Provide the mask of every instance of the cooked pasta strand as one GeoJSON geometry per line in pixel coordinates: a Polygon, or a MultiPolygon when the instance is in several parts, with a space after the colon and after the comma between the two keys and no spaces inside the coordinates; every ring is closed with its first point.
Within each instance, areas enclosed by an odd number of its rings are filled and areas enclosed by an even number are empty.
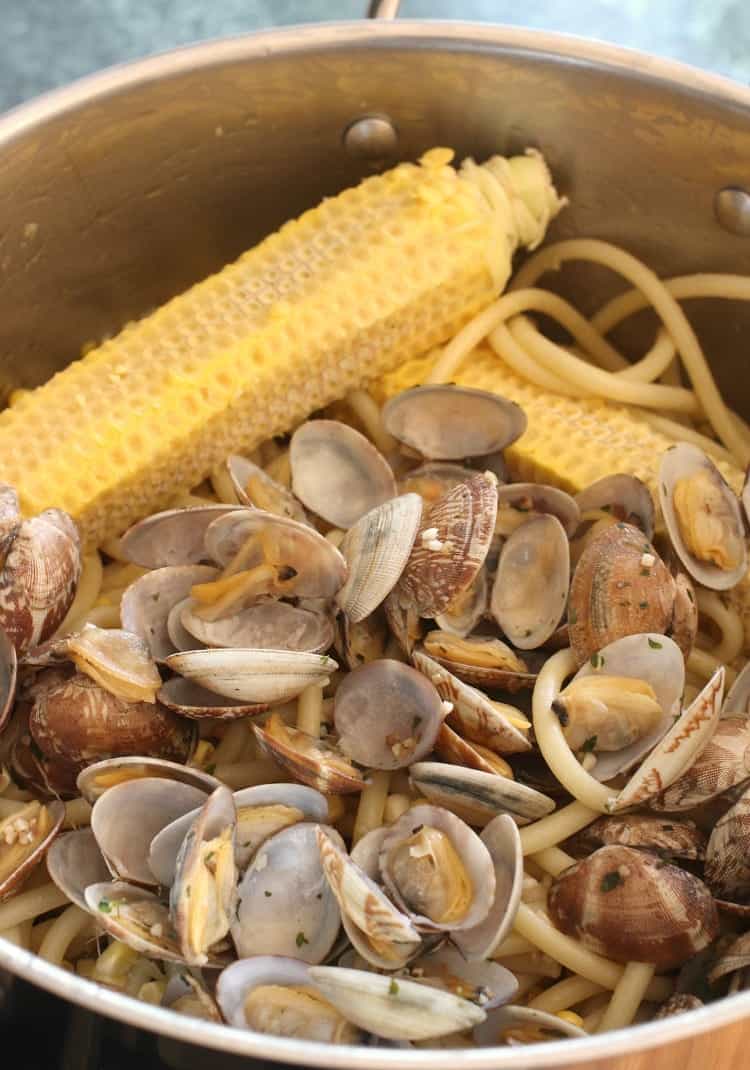
{"type": "Polygon", "coordinates": [[[56,965],[61,965],[72,942],[92,920],[90,915],[75,905],[70,905],[54,922],[44,937],[38,951],[39,956],[56,965]]]}
{"type": "Polygon", "coordinates": [[[562,378],[541,365],[521,346],[504,323],[497,326],[491,333],[488,339],[493,350],[516,374],[543,389],[570,397],[580,397],[582,392],[576,388],[567,384],[562,378]]]}
{"type": "Polygon", "coordinates": [[[717,593],[701,587],[696,587],[696,598],[699,610],[702,615],[708,617],[718,628],[721,634],[721,642],[709,652],[718,662],[731,663],[741,653],[744,645],[744,628],[742,620],[739,614],[736,610],[726,606],[717,593]]]}
{"type": "Polygon", "coordinates": [[[360,794],[353,833],[353,843],[355,844],[368,832],[381,826],[383,822],[384,811],[390,783],[390,772],[379,770],[371,770],[364,788],[360,794]]]}
{"type": "Polygon", "coordinates": [[[676,348],[673,341],[667,331],[662,327],[658,330],[656,339],[652,347],[640,360],[616,372],[619,378],[640,382],[652,382],[660,378],[673,363],[676,355],[676,348]]]}
{"type": "Polygon", "coordinates": [[[639,416],[654,428],[671,437],[676,441],[685,441],[690,442],[702,449],[715,459],[731,464],[735,463],[732,454],[719,443],[696,431],[692,428],[677,422],[675,418],[677,414],[672,414],[671,419],[644,409],[639,412],[639,416]]]}
{"type": "Polygon", "coordinates": [[[21,892],[12,898],[0,904],[0,932],[34,918],[58,907],[69,904],[68,898],[52,883],[48,883],[39,888],[21,892]]]}
{"type": "Polygon", "coordinates": [[[550,1013],[558,1013],[582,1002],[592,996],[604,991],[601,985],[580,976],[575,975],[564,979],[546,990],[528,1003],[529,1007],[550,1013]]]}
{"type": "Polygon", "coordinates": [[[545,817],[520,829],[520,836],[524,856],[534,855],[561,842],[587,826],[599,817],[601,812],[576,801],[545,817]]]}
{"type": "Polygon", "coordinates": [[[535,853],[532,857],[535,862],[547,873],[554,877],[556,877],[566,869],[575,863],[575,859],[559,848],[555,847],[550,847],[535,853]]]}
{"type": "Polygon", "coordinates": [[[298,699],[297,729],[319,739],[322,716],[323,688],[317,684],[312,684],[301,693],[298,699]]]}
{"type": "Polygon", "coordinates": [[[622,976],[614,990],[612,997],[597,1028],[597,1032],[619,1029],[631,1024],[642,1001],[655,972],[655,967],[651,964],[632,962],[626,965],[622,976]]]}
{"type": "Polygon", "coordinates": [[[346,403],[362,424],[368,437],[383,454],[387,455],[397,448],[397,442],[385,429],[383,425],[379,406],[372,396],[364,389],[357,389],[350,392],[346,397],[346,403]]]}

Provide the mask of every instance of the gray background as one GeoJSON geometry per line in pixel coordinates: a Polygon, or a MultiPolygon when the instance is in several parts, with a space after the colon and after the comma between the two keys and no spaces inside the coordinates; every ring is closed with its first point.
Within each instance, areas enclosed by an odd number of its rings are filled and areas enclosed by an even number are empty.
{"type": "MultiPolygon", "coordinates": [[[[0,0],[0,33],[2,56],[0,67],[0,111],[51,88],[111,64],[207,38],[241,33],[257,28],[330,19],[352,19],[362,16],[367,0],[0,0]]],[[[402,0],[403,17],[464,18],[558,30],[635,47],[691,63],[750,83],[750,0],[465,0],[402,0]]]]}

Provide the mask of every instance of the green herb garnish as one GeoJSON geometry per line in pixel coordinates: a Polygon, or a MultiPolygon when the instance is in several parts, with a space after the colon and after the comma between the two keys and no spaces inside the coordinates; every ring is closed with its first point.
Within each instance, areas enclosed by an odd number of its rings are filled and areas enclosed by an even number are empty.
{"type": "Polygon", "coordinates": [[[624,882],[621,874],[617,871],[611,871],[604,876],[601,882],[600,887],[602,892],[607,893],[613,890],[624,882]]]}

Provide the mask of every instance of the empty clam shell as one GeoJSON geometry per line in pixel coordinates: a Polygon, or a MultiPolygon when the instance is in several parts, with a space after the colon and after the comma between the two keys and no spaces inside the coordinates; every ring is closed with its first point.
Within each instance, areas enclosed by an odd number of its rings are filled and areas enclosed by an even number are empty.
{"type": "Polygon", "coordinates": [[[244,505],[249,505],[303,523],[308,522],[305,511],[292,493],[285,486],[274,479],[260,467],[244,457],[237,455],[230,455],[226,462],[226,467],[239,502],[244,505]]]}
{"type": "Polygon", "coordinates": [[[391,970],[400,968],[417,953],[421,945],[421,937],[407,916],[395,907],[379,887],[320,827],[317,833],[321,861],[326,878],[338,902],[345,931],[354,947],[366,961],[379,968],[391,970]]]}
{"type": "Polygon", "coordinates": [[[231,926],[231,934],[239,956],[271,954],[296,958],[308,963],[321,963],[331,950],[339,930],[341,920],[337,901],[324,875],[317,843],[317,829],[321,827],[337,846],[343,848],[343,841],[336,829],[301,822],[285,829],[266,840],[251,862],[239,883],[236,917],[231,926]]]}
{"type": "Polygon", "coordinates": [[[459,484],[449,491],[430,508],[422,522],[422,528],[416,539],[412,552],[396,589],[402,602],[411,603],[421,616],[433,617],[443,612],[471,585],[484,562],[493,536],[497,507],[497,479],[492,473],[478,473],[465,483],[459,484]]]}
{"type": "Polygon", "coordinates": [[[422,515],[422,501],[417,494],[410,493],[393,498],[369,511],[352,526],[339,546],[348,566],[348,577],[336,596],[337,603],[351,621],[356,623],[367,617],[389,594],[399,579],[412,551],[422,515]]]}
{"type": "Polygon", "coordinates": [[[289,449],[293,491],[306,507],[333,525],[347,529],[369,510],[396,496],[397,490],[393,473],[387,461],[365,437],[350,426],[331,420],[311,420],[301,425],[292,436],[289,449]]]}
{"type": "Polygon", "coordinates": [[[205,646],[303,651],[317,653],[325,651],[332,645],[334,636],[333,624],[329,616],[280,602],[268,602],[251,606],[236,614],[209,622],[196,614],[194,604],[189,602],[181,608],[180,617],[183,627],[205,646]]]}
{"type": "Polygon", "coordinates": [[[479,1046],[492,1046],[506,1044],[532,1044],[564,1038],[586,1037],[586,1032],[574,1024],[556,1015],[528,1007],[512,1005],[506,1005],[489,1011],[485,1022],[475,1027],[472,1032],[472,1038],[479,1046]]]}
{"type": "Polygon", "coordinates": [[[48,871],[51,879],[70,900],[82,910],[88,911],[85,895],[86,888],[92,884],[110,881],[110,872],[91,829],[85,828],[67,832],[57,836],[47,852],[46,861],[48,871]]]}
{"type": "Polygon", "coordinates": [[[156,885],[156,880],[148,864],[150,842],[158,832],[179,817],[201,805],[207,796],[201,788],[169,779],[147,777],[123,782],[110,788],[96,799],[91,815],[91,829],[113,877],[145,885],[156,885]]]}
{"type": "Polygon", "coordinates": [[[431,986],[363,971],[336,967],[317,966],[309,968],[309,976],[318,991],[350,1021],[373,1034],[393,1040],[424,1040],[467,1029],[484,1020],[486,1011],[469,1001],[431,986]]]}
{"type": "Polygon", "coordinates": [[[34,799],[21,809],[0,821],[0,902],[12,896],[30,875],[36,866],[41,863],[61,826],[65,815],[65,806],[60,802],[41,803],[34,799]]]}
{"type": "Polygon", "coordinates": [[[109,935],[148,957],[171,962],[184,962],[172,926],[166,906],[154,895],[143,889],[124,882],[103,882],[90,885],[85,889],[86,906],[109,935]]]}
{"type": "Polygon", "coordinates": [[[542,645],[555,631],[565,611],[569,587],[570,555],[567,534],[558,519],[550,514],[527,520],[509,536],[502,549],[491,597],[491,613],[509,641],[519,649],[534,649],[542,645]]]}
{"type": "Polygon", "coordinates": [[[286,769],[298,780],[307,785],[328,794],[358,793],[364,786],[364,781],[360,772],[337,749],[297,729],[287,726],[280,716],[273,714],[262,727],[254,725],[254,732],[262,750],[286,769]]]}
{"type": "Polygon", "coordinates": [[[489,599],[489,584],[487,576],[487,564],[480,569],[472,583],[444,612],[436,617],[435,621],[439,629],[453,635],[464,638],[472,632],[486,613],[489,599]]]}
{"type": "Polygon", "coordinates": [[[649,800],[649,809],[668,812],[690,810],[741,784],[750,778],[750,723],[745,716],[736,717],[732,716],[719,720],[712,737],[687,771],[670,785],[663,793],[649,800]]]}
{"type": "Polygon", "coordinates": [[[726,590],[735,585],[747,572],[748,564],[744,524],[739,501],[714,464],[698,447],[686,442],[681,442],[667,449],[662,456],[659,472],[659,496],[665,523],[674,549],[688,572],[704,586],[717,590],[726,590]]]}
{"type": "Polygon", "coordinates": [[[494,636],[476,634],[462,639],[438,630],[427,632],[423,642],[424,652],[436,662],[448,670],[465,683],[488,689],[502,689],[515,692],[523,688],[532,688],[536,679],[536,672],[532,671],[529,661],[520,657],[510,646],[494,636]]]}
{"type": "Polygon", "coordinates": [[[421,983],[436,987],[473,1002],[487,1011],[512,999],[519,987],[518,982],[512,972],[498,963],[479,959],[469,962],[460,950],[447,944],[443,944],[435,950],[429,952],[412,961],[407,969],[406,976],[421,983]]]}
{"type": "Polygon", "coordinates": [[[386,431],[427,458],[438,460],[454,460],[485,455],[502,450],[521,436],[526,429],[527,421],[522,409],[514,402],[489,392],[450,385],[415,386],[396,395],[383,406],[382,418],[386,431]]]}
{"type": "Polygon", "coordinates": [[[216,778],[199,769],[174,762],[153,758],[137,756],[125,756],[99,761],[88,766],[79,773],[76,782],[79,793],[93,806],[99,797],[110,788],[123,783],[146,778],[160,778],[176,781],[193,787],[208,795],[220,784],[216,778]]]}
{"type": "Polygon", "coordinates": [[[250,703],[239,699],[235,700],[220,696],[185,678],[177,676],[165,682],[157,694],[157,699],[162,705],[187,718],[198,719],[230,720],[260,714],[268,710],[269,703],[250,703]]]}
{"type": "Polygon", "coordinates": [[[508,536],[521,524],[536,515],[552,515],[557,517],[569,537],[575,533],[580,523],[580,511],[576,502],[571,496],[555,487],[539,483],[512,483],[498,488],[498,506],[496,530],[498,534],[508,536]]]}
{"type": "Polygon", "coordinates": [[[484,827],[499,814],[507,813],[521,826],[538,819],[555,810],[554,800],[537,791],[504,776],[437,762],[419,762],[410,767],[409,774],[413,785],[434,804],[446,808],[473,826],[484,827]]]}
{"type": "Polygon", "coordinates": [[[647,485],[633,475],[622,473],[599,479],[575,496],[575,500],[582,514],[594,511],[604,511],[611,514],[614,519],[639,527],[649,540],[653,537],[655,509],[653,499],[647,485]]]}
{"type": "Polygon", "coordinates": [[[138,522],[126,531],[121,539],[121,550],[125,557],[133,563],[149,569],[158,569],[169,566],[179,566],[199,564],[209,559],[204,540],[207,527],[219,517],[230,512],[242,510],[240,506],[217,504],[169,510],[154,514],[138,522]]]}
{"type": "Polygon", "coordinates": [[[577,852],[589,853],[602,846],[618,845],[651,850],[663,858],[677,858],[691,860],[701,860],[705,857],[706,837],[693,821],[673,816],[662,818],[655,815],[643,813],[631,813],[599,818],[569,841],[567,847],[577,852]]]}
{"type": "MultiPolygon", "coordinates": [[[[475,927],[457,932],[451,938],[463,957],[471,961],[483,960],[491,957],[495,950],[505,938],[513,924],[520,900],[524,873],[523,856],[517,825],[508,814],[501,814],[490,821],[483,830],[480,837],[490,854],[495,870],[495,894],[487,917],[475,927]]],[[[515,989],[507,994],[506,999],[510,999],[514,994],[515,989]]]]}
{"type": "Polygon", "coordinates": [[[156,693],[161,685],[161,678],[145,641],[139,635],[120,629],[103,629],[87,623],[81,632],[70,635],[67,639],[68,656],[80,670],[114,695],[132,702],[155,702],[156,693]]]}
{"type": "Polygon", "coordinates": [[[182,647],[176,647],[170,637],[167,624],[170,613],[174,606],[188,598],[193,585],[210,581],[218,576],[218,570],[209,566],[193,565],[161,568],[147,573],[130,585],[123,594],[120,606],[122,628],[139,636],[147,643],[153,658],[158,662],[182,647]]]}
{"type": "Polygon", "coordinates": [[[269,703],[282,702],[295,697],[313,682],[323,685],[338,667],[336,662],[324,655],[282,650],[234,649],[217,648],[177,653],[165,659],[168,667],[190,680],[219,695],[252,703],[269,703]]]}
{"type": "Polygon", "coordinates": [[[715,896],[721,899],[743,903],[750,899],[750,855],[748,849],[750,845],[750,795],[746,792],[718,821],[709,838],[706,854],[705,879],[715,896]]]}
{"type": "Polygon", "coordinates": [[[424,757],[432,751],[445,712],[441,698],[434,686],[420,672],[398,661],[383,659],[363,666],[349,673],[340,683],[334,698],[334,722],[341,750],[360,764],[373,768],[391,770],[405,767],[424,757]]]}
{"type": "Polygon", "coordinates": [[[621,846],[610,846],[601,848],[585,859],[568,868],[554,882],[549,892],[548,909],[556,926],[595,952],[622,962],[636,961],[654,964],[660,971],[680,965],[711,943],[718,933],[719,923],[715,904],[706,885],[696,877],[682,869],[661,861],[649,853],[621,846]]]}
{"type": "Polygon", "coordinates": [[[167,984],[162,999],[162,1006],[169,1008],[177,1013],[185,1014],[205,1020],[222,1023],[223,1019],[216,1003],[200,981],[186,971],[173,974],[167,984]]]}

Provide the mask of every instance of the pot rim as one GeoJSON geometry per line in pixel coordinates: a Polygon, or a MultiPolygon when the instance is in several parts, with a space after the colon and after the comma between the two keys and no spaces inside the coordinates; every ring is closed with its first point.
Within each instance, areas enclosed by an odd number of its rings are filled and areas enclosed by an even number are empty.
{"type": "MultiPolygon", "coordinates": [[[[677,61],[660,58],[635,50],[565,34],[455,21],[398,20],[362,22],[330,22],[268,30],[183,47],[105,69],[18,106],[0,117],[0,149],[83,105],[163,78],[240,61],[261,61],[283,53],[374,47],[389,49],[402,47],[522,53],[615,72],[630,78],[651,81],[750,112],[750,87],[677,61]]],[[[263,1035],[184,1016],[140,1001],[69,973],[0,937],[0,966],[61,998],[124,1023],[177,1040],[240,1055],[340,1070],[455,1070],[455,1050],[425,1049],[410,1050],[329,1045],[263,1035]]],[[[750,1014],[750,990],[682,1015],[583,1039],[566,1039],[528,1048],[481,1048],[460,1053],[464,1070],[499,1070],[534,1066],[552,1068],[630,1053],[677,1041],[728,1025],[750,1014]]]]}

